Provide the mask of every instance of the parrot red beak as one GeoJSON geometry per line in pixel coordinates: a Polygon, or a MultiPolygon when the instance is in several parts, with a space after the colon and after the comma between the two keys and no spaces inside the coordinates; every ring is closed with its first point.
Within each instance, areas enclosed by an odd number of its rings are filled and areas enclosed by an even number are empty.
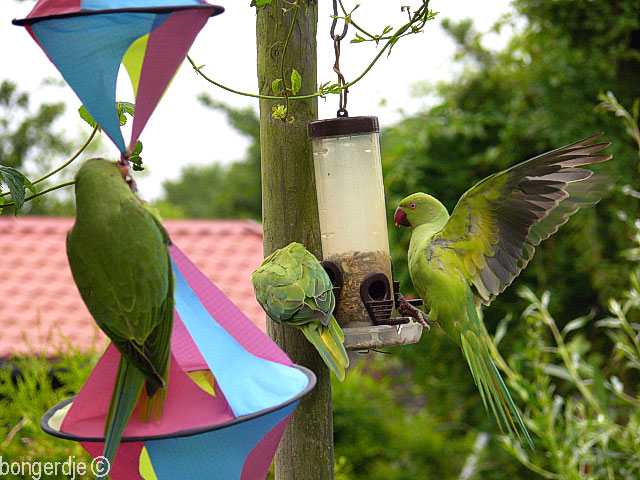
{"type": "Polygon", "coordinates": [[[396,226],[396,227],[403,226],[410,227],[411,225],[407,218],[406,212],[400,207],[398,207],[395,212],[394,217],[394,222],[396,226]]]}

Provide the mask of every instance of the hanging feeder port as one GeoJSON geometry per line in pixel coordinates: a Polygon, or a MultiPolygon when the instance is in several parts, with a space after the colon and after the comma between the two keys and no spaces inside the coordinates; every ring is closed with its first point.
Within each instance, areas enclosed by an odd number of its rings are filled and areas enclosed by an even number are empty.
{"type": "Polygon", "coordinates": [[[360,293],[362,301],[374,324],[375,325],[394,325],[408,323],[409,319],[405,317],[396,318],[392,318],[393,311],[395,302],[395,298],[392,294],[388,279],[383,273],[374,273],[365,278],[360,287],[360,293]]]}

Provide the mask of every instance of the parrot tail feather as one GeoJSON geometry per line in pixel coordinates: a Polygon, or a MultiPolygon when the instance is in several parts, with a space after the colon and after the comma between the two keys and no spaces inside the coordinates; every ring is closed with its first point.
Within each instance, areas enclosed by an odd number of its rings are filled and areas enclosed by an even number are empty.
{"type": "Polygon", "coordinates": [[[149,382],[147,381],[140,395],[138,405],[138,419],[142,422],[149,422],[153,416],[158,424],[162,418],[162,414],[167,392],[166,388],[150,388],[149,382]],[[149,393],[151,389],[153,393],[149,393]]]}
{"type": "Polygon", "coordinates": [[[501,430],[506,430],[515,434],[522,444],[524,438],[529,446],[533,449],[533,443],[519,411],[515,405],[504,382],[491,358],[487,348],[474,348],[473,344],[462,334],[462,349],[471,371],[486,410],[490,408],[501,430]]]}
{"type": "Polygon", "coordinates": [[[327,366],[336,376],[342,382],[345,377],[345,370],[349,364],[349,360],[343,344],[344,338],[334,317],[332,317],[329,328],[317,323],[308,323],[299,327],[307,338],[314,346],[327,366]]]}
{"type": "MultiPolygon", "coordinates": [[[[143,373],[125,358],[121,357],[117,373],[109,408],[106,419],[105,426],[105,443],[103,455],[108,461],[107,467],[114,464],[113,463],[126,426],[134,410],[137,403],[145,382],[145,378],[143,373]]],[[[107,472],[97,475],[98,479],[106,478],[107,472]]]]}

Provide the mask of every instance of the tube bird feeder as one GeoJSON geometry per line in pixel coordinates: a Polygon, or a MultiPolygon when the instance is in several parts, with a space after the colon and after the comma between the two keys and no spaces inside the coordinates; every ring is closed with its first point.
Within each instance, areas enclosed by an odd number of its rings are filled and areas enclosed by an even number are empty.
{"type": "Polygon", "coordinates": [[[364,349],[415,343],[421,337],[422,326],[405,317],[399,317],[395,308],[395,293],[388,237],[384,190],[380,155],[378,118],[374,116],[342,117],[311,122],[308,129],[312,143],[323,256],[323,264],[333,282],[336,299],[335,316],[345,333],[345,347],[351,349],[364,349]]]}

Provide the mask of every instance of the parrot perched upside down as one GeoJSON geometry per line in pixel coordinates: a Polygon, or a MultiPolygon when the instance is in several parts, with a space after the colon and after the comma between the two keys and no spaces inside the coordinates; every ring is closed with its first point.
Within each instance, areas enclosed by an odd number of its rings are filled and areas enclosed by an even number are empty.
{"type": "Polygon", "coordinates": [[[271,319],[278,323],[285,323],[299,328],[318,351],[325,363],[335,374],[341,382],[345,377],[345,370],[350,363],[343,344],[344,338],[342,331],[332,314],[335,307],[335,299],[331,280],[319,261],[299,243],[294,242],[281,249],[277,250],[265,259],[251,276],[257,300],[271,319]]]}
{"type": "MultiPolygon", "coordinates": [[[[445,207],[435,198],[424,193],[414,193],[400,202],[394,217],[395,224],[412,228],[408,257],[409,273],[417,292],[422,299],[429,321],[436,321],[453,340],[460,345],[486,408],[490,407],[499,425],[520,437],[519,430],[531,446],[531,440],[523,421],[489,353],[489,337],[475,307],[481,302],[487,305],[510,284],[532,258],[535,247],[554,233],[582,206],[591,206],[598,202],[605,185],[602,177],[593,175],[592,171],[578,166],[607,161],[611,155],[593,155],[610,145],[606,143],[590,145],[601,133],[541,155],[490,176],[478,183],[463,195],[450,216],[445,207]]],[[[418,315],[417,320],[427,326],[426,321],[418,315]]]]}
{"type": "Polygon", "coordinates": [[[98,325],[106,334],[121,353],[121,357],[105,425],[105,444],[103,456],[112,465],[125,428],[137,403],[140,421],[160,420],[168,382],[171,339],[174,309],[174,283],[168,247],[171,243],[168,234],[159,222],[133,193],[127,166],[101,159],[92,159],[83,164],[76,176],[76,220],[67,237],[67,253],[74,280],[87,307],[98,325]]]}

